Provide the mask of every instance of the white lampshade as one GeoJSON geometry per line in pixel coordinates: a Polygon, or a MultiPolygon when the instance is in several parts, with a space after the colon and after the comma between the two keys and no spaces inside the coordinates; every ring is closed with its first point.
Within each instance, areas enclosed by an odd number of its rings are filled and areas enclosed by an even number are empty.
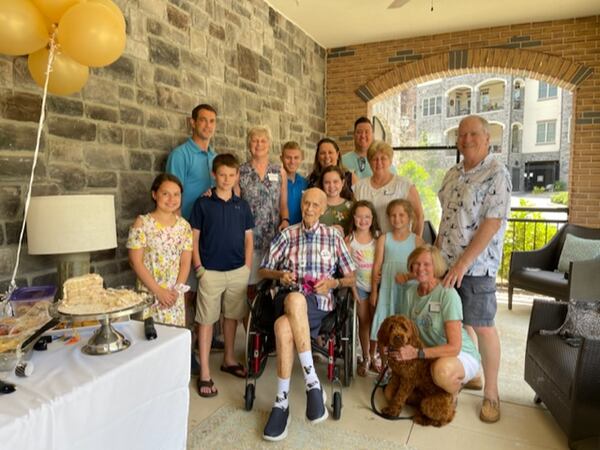
{"type": "Polygon", "coordinates": [[[61,195],[59,196],[48,196],[32,197],[27,217],[27,226],[28,248],[29,254],[36,255],[50,254],[54,255],[87,252],[114,248],[117,246],[114,201],[114,195],[61,195]]]}

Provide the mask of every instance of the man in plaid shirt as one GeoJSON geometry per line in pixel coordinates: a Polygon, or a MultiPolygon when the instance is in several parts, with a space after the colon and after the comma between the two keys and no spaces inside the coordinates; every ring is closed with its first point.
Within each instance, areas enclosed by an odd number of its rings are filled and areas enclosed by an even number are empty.
{"type": "Polygon", "coordinates": [[[299,290],[275,298],[275,307],[278,317],[274,326],[277,348],[278,390],[275,403],[263,434],[264,439],[271,441],[283,440],[286,436],[290,419],[288,397],[293,361],[293,351],[295,345],[303,370],[307,395],[306,416],[311,423],[317,423],[326,419],[328,414],[325,404],[326,398],[315,371],[311,350],[311,337],[317,336],[322,320],[334,307],[333,289],[353,286],[355,265],[340,233],[335,229],[319,223],[319,218],[325,212],[327,199],[325,193],[319,189],[313,188],[303,192],[301,206],[302,222],[284,229],[273,241],[269,251],[262,263],[259,274],[264,278],[279,280],[283,286],[294,286],[299,290]],[[333,279],[337,272],[343,274],[343,278],[333,279]]]}

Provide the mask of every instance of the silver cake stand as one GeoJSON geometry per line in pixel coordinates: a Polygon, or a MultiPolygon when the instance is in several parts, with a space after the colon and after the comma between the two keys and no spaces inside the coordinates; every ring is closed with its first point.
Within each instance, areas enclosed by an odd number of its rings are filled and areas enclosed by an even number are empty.
{"type": "Polygon", "coordinates": [[[121,351],[129,347],[131,343],[125,336],[113,328],[112,323],[115,319],[126,317],[141,312],[147,308],[151,307],[154,302],[154,298],[147,294],[141,302],[132,306],[119,310],[104,313],[86,314],[67,314],[59,311],[60,303],[56,304],[52,311],[55,316],[67,322],[96,321],[100,321],[100,327],[95,331],[86,344],[82,348],[82,352],[89,355],[105,355],[121,351]]]}

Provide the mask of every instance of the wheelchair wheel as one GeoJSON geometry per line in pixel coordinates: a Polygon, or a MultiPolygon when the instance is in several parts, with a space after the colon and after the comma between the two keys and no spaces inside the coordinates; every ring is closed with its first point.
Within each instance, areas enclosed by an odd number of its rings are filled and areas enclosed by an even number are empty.
{"type": "Polygon", "coordinates": [[[333,401],[332,405],[333,411],[333,417],[335,420],[339,420],[341,416],[342,403],[341,398],[341,393],[339,392],[335,392],[333,396],[333,401]]]}
{"type": "Polygon", "coordinates": [[[342,340],[343,372],[342,382],[343,386],[348,387],[351,383],[354,374],[355,352],[355,330],[356,332],[355,323],[355,309],[352,299],[348,299],[349,304],[348,309],[348,316],[343,326],[342,340]]]}
{"type": "Polygon", "coordinates": [[[245,400],[245,410],[248,411],[252,410],[255,397],[255,385],[253,384],[247,384],[246,386],[244,398],[245,400]]]}
{"type": "Polygon", "coordinates": [[[246,353],[245,358],[248,376],[248,377],[259,378],[262,374],[266,366],[268,355],[265,343],[267,338],[266,336],[255,329],[252,322],[253,318],[250,311],[248,322],[248,329],[246,335],[246,343],[245,347],[246,353]],[[258,358],[259,362],[257,368],[254,361],[258,358]]]}

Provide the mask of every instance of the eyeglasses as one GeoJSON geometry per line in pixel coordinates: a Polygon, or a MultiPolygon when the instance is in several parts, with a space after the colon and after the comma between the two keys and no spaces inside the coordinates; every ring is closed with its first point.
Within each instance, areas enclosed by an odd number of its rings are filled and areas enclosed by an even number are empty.
{"type": "Polygon", "coordinates": [[[359,157],[358,160],[358,167],[361,172],[365,170],[366,166],[366,161],[365,157],[359,157]]]}

